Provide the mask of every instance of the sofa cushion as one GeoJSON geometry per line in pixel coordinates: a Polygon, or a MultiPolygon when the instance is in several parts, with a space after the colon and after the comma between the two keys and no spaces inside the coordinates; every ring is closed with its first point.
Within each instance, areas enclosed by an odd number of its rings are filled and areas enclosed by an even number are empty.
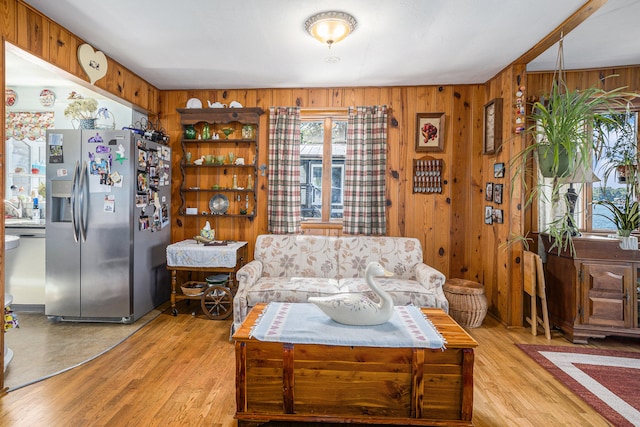
{"type": "Polygon", "coordinates": [[[378,262],[394,274],[395,278],[416,280],[414,265],[424,262],[420,241],[414,238],[391,237],[343,236],[340,238],[338,272],[338,278],[351,278],[364,277],[365,269],[370,262],[378,262]]]}
{"type": "Polygon", "coordinates": [[[340,289],[337,280],[325,278],[282,277],[261,277],[257,282],[255,286],[247,290],[246,295],[247,303],[249,307],[253,307],[256,303],[276,301],[281,302],[307,302],[308,297],[317,296],[325,296],[340,293],[340,289]]]}
{"type": "MultiPolygon", "coordinates": [[[[377,284],[386,292],[390,295],[394,302],[394,305],[414,305],[420,307],[438,307],[437,300],[438,302],[437,294],[424,288],[420,283],[414,280],[406,279],[398,279],[393,278],[375,278],[377,284]]],[[[371,289],[364,278],[348,278],[339,280],[339,288],[341,293],[363,293],[376,302],[379,298],[371,289]]]]}
{"type": "Polygon", "coordinates": [[[259,235],[256,241],[254,259],[261,261],[263,265],[262,277],[304,277],[337,278],[338,271],[337,260],[337,249],[338,245],[337,238],[333,237],[294,235],[259,235]]]}

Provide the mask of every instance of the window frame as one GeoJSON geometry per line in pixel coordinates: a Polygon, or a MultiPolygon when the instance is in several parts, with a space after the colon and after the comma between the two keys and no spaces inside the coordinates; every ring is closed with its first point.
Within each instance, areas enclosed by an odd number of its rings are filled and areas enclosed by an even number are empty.
{"type": "MultiPolygon", "coordinates": [[[[593,227],[593,185],[603,185],[597,182],[591,183],[575,184],[573,186],[578,186],[577,190],[579,197],[575,212],[578,229],[582,232],[593,234],[610,234],[615,233],[615,229],[597,229],[593,227]]],[[[640,152],[640,125],[638,122],[640,119],[640,108],[636,105],[632,105],[630,111],[635,114],[635,122],[636,144],[639,154],[640,152]]],[[[594,154],[592,149],[591,155],[592,159],[594,154]]],[[[594,168],[594,174],[598,169],[594,168]]]]}
{"type": "MultiPolygon", "coordinates": [[[[301,218],[302,223],[337,223],[342,224],[343,218],[331,218],[332,204],[332,174],[333,162],[325,162],[324,159],[332,159],[332,125],[334,121],[348,121],[348,108],[332,108],[322,109],[300,108],[300,117],[302,122],[319,121],[323,121],[324,127],[323,153],[322,154],[322,182],[321,193],[322,201],[321,218],[301,218]]],[[[342,166],[342,178],[344,186],[344,163],[342,166]]],[[[310,176],[313,166],[313,164],[309,169],[310,176]]],[[[311,175],[308,179],[314,179],[311,175]]]]}

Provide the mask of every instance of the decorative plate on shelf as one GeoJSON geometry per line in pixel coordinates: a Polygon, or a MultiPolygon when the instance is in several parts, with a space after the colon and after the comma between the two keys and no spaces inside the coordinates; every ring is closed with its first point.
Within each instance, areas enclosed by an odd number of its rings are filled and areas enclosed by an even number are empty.
{"type": "Polygon", "coordinates": [[[199,99],[195,98],[190,98],[187,102],[186,107],[189,108],[202,108],[202,103],[199,99]]]}
{"type": "Polygon", "coordinates": [[[223,215],[227,212],[229,205],[229,200],[225,195],[221,194],[216,194],[211,198],[209,202],[209,206],[211,213],[219,215],[223,215]]]}

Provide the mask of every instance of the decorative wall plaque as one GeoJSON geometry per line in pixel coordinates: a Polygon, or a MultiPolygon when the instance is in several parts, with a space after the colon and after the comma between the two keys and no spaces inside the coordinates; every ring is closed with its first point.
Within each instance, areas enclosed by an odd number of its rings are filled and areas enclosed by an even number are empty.
{"type": "Polygon", "coordinates": [[[91,84],[93,84],[107,74],[108,62],[106,57],[102,51],[94,51],[93,47],[88,44],[84,44],[79,47],[77,53],[79,63],[84,72],[86,73],[89,78],[91,84]]]}

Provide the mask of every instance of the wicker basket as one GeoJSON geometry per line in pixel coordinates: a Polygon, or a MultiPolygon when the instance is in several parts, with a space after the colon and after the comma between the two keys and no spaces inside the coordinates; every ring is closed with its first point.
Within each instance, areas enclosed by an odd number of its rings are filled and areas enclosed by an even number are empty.
{"type": "Polygon", "coordinates": [[[181,289],[184,295],[189,296],[198,296],[202,295],[207,287],[207,283],[202,282],[190,281],[185,283],[181,285],[181,289]]]}
{"type": "Polygon", "coordinates": [[[450,304],[449,309],[449,313],[453,319],[462,326],[472,328],[480,327],[487,313],[487,300],[484,291],[484,287],[479,283],[463,279],[448,279],[443,288],[446,297],[450,304]]]}

